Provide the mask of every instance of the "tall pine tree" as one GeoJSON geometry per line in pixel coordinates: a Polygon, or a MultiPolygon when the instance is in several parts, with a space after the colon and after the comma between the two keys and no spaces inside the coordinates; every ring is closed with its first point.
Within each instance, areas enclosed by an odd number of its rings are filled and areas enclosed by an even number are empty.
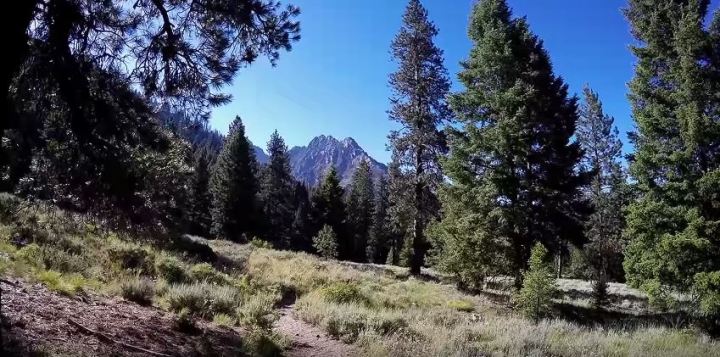
{"type": "Polygon", "coordinates": [[[264,238],[278,247],[290,248],[291,232],[292,224],[295,218],[294,192],[295,184],[291,171],[287,147],[277,131],[274,131],[267,145],[267,151],[269,155],[268,164],[261,169],[260,199],[263,205],[264,238]]]}
{"type": "MultiPolygon", "coordinates": [[[[439,229],[454,240],[472,239],[493,249],[507,247],[505,260],[512,263],[510,274],[514,275],[516,287],[520,287],[532,246],[539,241],[556,255],[564,249],[566,242],[583,236],[581,187],[588,178],[576,171],[582,153],[578,143],[571,142],[577,120],[576,99],[568,96],[566,83],[553,73],[549,57],[537,36],[532,34],[525,19],[512,19],[510,10],[504,0],[481,0],[474,6],[468,33],[474,45],[459,77],[465,87],[464,91],[451,96],[450,105],[462,124],[462,130],[451,129],[451,156],[444,167],[452,185],[443,199],[446,214],[464,223],[462,227],[454,227],[451,221],[444,221],[439,229]]],[[[488,267],[480,266],[477,271],[466,276],[481,277],[488,267]]],[[[453,244],[461,249],[466,244],[453,244]]],[[[448,251],[450,255],[460,253],[448,251]]]]}
{"type": "Polygon", "coordinates": [[[720,115],[718,107],[717,51],[718,43],[702,25],[710,2],[706,0],[665,0],[649,1],[631,0],[625,12],[639,45],[631,48],[637,59],[635,75],[630,85],[630,99],[637,130],[631,137],[636,149],[630,168],[641,195],[640,199],[629,207],[627,237],[631,240],[626,250],[624,265],[628,282],[647,291],[652,301],[661,305],[672,302],[672,291],[693,292],[699,299],[699,311],[707,315],[720,317],[720,198],[720,115]]]}
{"type": "Polygon", "coordinates": [[[387,240],[388,254],[386,264],[401,265],[401,253],[411,234],[415,207],[412,201],[412,183],[409,176],[401,171],[396,155],[393,155],[393,160],[388,167],[388,222],[389,228],[387,240]]]}
{"type": "Polygon", "coordinates": [[[432,42],[438,31],[434,24],[429,20],[427,11],[418,0],[410,0],[403,16],[403,21],[400,31],[392,42],[391,51],[399,67],[395,73],[391,74],[389,82],[392,90],[390,118],[400,123],[403,129],[391,133],[390,139],[393,150],[398,159],[402,169],[407,168],[412,178],[413,186],[412,202],[415,207],[412,231],[412,258],[410,264],[410,272],[418,275],[423,264],[427,244],[424,237],[424,233],[427,223],[437,213],[435,190],[443,180],[438,161],[447,151],[444,134],[437,128],[450,118],[450,112],[445,101],[450,85],[443,63],[443,52],[432,42]]]}
{"type": "Polygon", "coordinates": [[[595,286],[601,289],[606,288],[608,279],[622,279],[622,231],[625,225],[623,210],[625,203],[629,202],[625,174],[621,163],[622,147],[617,128],[614,124],[614,118],[604,113],[598,94],[587,86],[583,90],[584,100],[580,108],[578,127],[576,136],[584,151],[582,166],[592,173],[591,185],[585,191],[594,211],[589,217],[585,231],[589,242],[586,246],[586,252],[592,267],[593,277],[597,282],[595,286]]]}
{"type": "Polygon", "coordinates": [[[294,219],[291,228],[291,237],[290,248],[294,250],[307,251],[312,251],[312,234],[313,234],[310,213],[311,215],[311,206],[309,194],[307,187],[303,183],[295,181],[294,198],[294,208],[295,206],[294,219]]]}
{"type": "Polygon", "coordinates": [[[349,235],[351,235],[353,242],[351,257],[353,261],[364,262],[367,260],[366,251],[371,231],[373,215],[374,191],[372,173],[368,159],[363,159],[355,170],[353,174],[349,192],[347,206],[349,235]]]}
{"type": "Polygon", "coordinates": [[[312,199],[312,217],[314,228],[314,236],[326,225],[330,227],[337,237],[338,249],[338,254],[341,259],[348,259],[352,251],[352,241],[346,237],[346,213],[344,201],[344,190],[340,185],[340,181],[336,169],[332,166],[328,171],[322,183],[314,192],[312,199]]]}
{"type": "Polygon", "coordinates": [[[223,147],[214,166],[210,182],[210,189],[212,196],[212,219],[211,234],[219,238],[237,241],[245,241],[249,235],[256,233],[259,207],[257,199],[258,185],[256,177],[257,165],[253,151],[245,134],[245,130],[240,117],[236,116],[231,125],[223,147]]]}

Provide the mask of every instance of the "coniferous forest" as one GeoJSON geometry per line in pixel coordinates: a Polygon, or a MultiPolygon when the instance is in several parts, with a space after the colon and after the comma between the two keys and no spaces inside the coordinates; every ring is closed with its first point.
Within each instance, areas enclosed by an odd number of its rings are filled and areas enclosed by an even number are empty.
{"type": "MultiPolygon", "coordinates": [[[[720,10],[710,0],[627,0],[622,10],[632,36],[633,74],[627,88],[633,131],[623,134],[591,82],[575,94],[553,66],[552,55],[523,14],[514,13],[507,0],[473,0],[466,28],[470,46],[457,73],[449,73],[433,16],[420,0],[408,0],[394,39],[378,52],[387,52],[395,71],[387,74],[387,118],[395,130],[376,133],[385,138],[392,158],[380,175],[365,156],[355,162],[347,183],[335,165],[329,163],[320,182],[305,182],[293,173],[292,151],[277,128],[264,143],[251,143],[241,110],[225,129],[211,126],[212,111],[234,101],[227,88],[260,60],[279,66],[294,47],[302,45],[301,8],[272,0],[27,0],[8,6],[2,14],[6,41],[2,80],[3,117],[0,123],[0,250],[2,350],[18,355],[390,355],[541,355],[545,356],[718,355],[720,327],[720,10]],[[149,341],[120,330],[95,328],[73,317],[61,327],[104,342],[91,350],[31,338],[30,328],[46,328],[26,321],[35,312],[32,301],[57,295],[76,303],[115,296],[169,314],[166,342],[149,341]],[[328,335],[323,345],[299,340],[311,327],[328,335]],[[259,144],[268,156],[260,161],[254,144],[259,144]],[[194,340],[179,348],[181,335],[194,340]]],[[[140,317],[138,328],[165,331],[140,317]]]]}

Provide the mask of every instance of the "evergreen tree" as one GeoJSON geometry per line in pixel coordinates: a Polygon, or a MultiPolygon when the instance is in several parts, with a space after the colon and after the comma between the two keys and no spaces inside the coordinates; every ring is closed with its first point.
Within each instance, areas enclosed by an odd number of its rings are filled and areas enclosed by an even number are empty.
{"type": "Polygon", "coordinates": [[[388,188],[387,179],[383,176],[378,179],[375,191],[374,198],[372,216],[372,225],[370,231],[366,252],[368,261],[374,263],[384,263],[387,255],[388,247],[388,233],[389,229],[388,210],[388,188]]]}
{"type": "Polygon", "coordinates": [[[522,287],[517,297],[516,302],[518,306],[528,318],[532,318],[537,323],[541,317],[549,313],[552,306],[552,299],[556,293],[557,289],[554,279],[552,277],[552,272],[545,260],[548,254],[547,249],[539,242],[532,247],[529,263],[529,269],[525,274],[522,287]]]}
{"type": "Polygon", "coordinates": [[[720,324],[720,225],[720,116],[718,108],[717,40],[713,42],[713,29],[705,30],[703,23],[710,2],[705,0],[665,0],[649,1],[631,0],[625,12],[638,45],[631,49],[637,58],[635,75],[630,85],[630,100],[637,131],[630,137],[637,149],[629,166],[641,195],[640,199],[629,206],[625,233],[630,240],[625,252],[624,265],[628,282],[633,286],[642,288],[649,293],[652,302],[661,305],[673,302],[672,292],[693,293],[698,297],[700,313],[717,318],[715,322],[720,324]]]}
{"type": "Polygon", "coordinates": [[[194,171],[190,180],[189,189],[189,202],[187,206],[186,218],[188,222],[188,229],[191,234],[195,234],[203,236],[209,236],[212,220],[211,213],[211,207],[212,197],[209,186],[210,180],[210,167],[213,161],[212,154],[205,149],[200,149],[195,151],[194,156],[194,171]]]}
{"type": "Polygon", "coordinates": [[[264,236],[267,241],[271,242],[277,247],[290,248],[291,232],[292,224],[295,218],[295,208],[294,199],[295,181],[291,173],[289,158],[284,140],[279,136],[278,132],[274,131],[267,145],[267,151],[269,155],[269,163],[261,169],[260,200],[263,206],[264,224],[264,236]]]}
{"type": "Polygon", "coordinates": [[[352,251],[352,241],[346,237],[346,214],[344,200],[344,190],[340,185],[339,177],[335,168],[330,167],[321,185],[315,191],[312,197],[312,219],[315,227],[314,231],[317,232],[327,224],[337,236],[338,250],[338,257],[341,259],[348,259],[352,251]]]}
{"type": "Polygon", "coordinates": [[[312,251],[312,229],[310,213],[311,215],[311,205],[307,187],[301,182],[295,182],[294,201],[295,213],[293,222],[291,228],[291,237],[290,248],[294,250],[307,251],[312,251]]]}
{"type": "Polygon", "coordinates": [[[363,159],[355,170],[352,177],[347,202],[348,224],[349,233],[353,241],[353,246],[350,259],[359,262],[364,262],[367,260],[366,251],[372,226],[374,191],[371,168],[368,159],[363,159]]]}
{"type": "Polygon", "coordinates": [[[406,238],[410,236],[411,232],[415,207],[412,202],[412,183],[407,175],[400,170],[400,165],[395,155],[393,155],[393,159],[388,168],[388,222],[389,228],[387,240],[388,250],[387,264],[396,265],[400,265],[402,248],[405,244],[406,238]]]}
{"type": "Polygon", "coordinates": [[[324,258],[331,258],[335,259],[338,258],[338,247],[337,236],[333,230],[329,225],[324,225],[322,228],[313,239],[313,246],[320,256],[324,258]]]}
{"type": "Polygon", "coordinates": [[[256,177],[257,167],[253,151],[245,134],[245,130],[240,117],[236,116],[231,125],[222,150],[219,155],[213,168],[210,183],[210,191],[212,195],[212,208],[211,213],[212,219],[211,234],[218,238],[236,241],[246,241],[250,235],[256,233],[259,207],[257,199],[258,185],[256,177]]]}
{"type": "MultiPolygon", "coordinates": [[[[444,166],[452,186],[443,197],[444,209],[449,219],[440,224],[439,228],[457,239],[475,239],[480,244],[488,244],[487,249],[509,247],[503,252],[512,265],[510,273],[515,276],[515,286],[519,289],[532,245],[540,241],[554,253],[565,251],[566,242],[583,238],[583,215],[586,211],[580,188],[587,182],[587,174],[577,171],[582,152],[578,143],[571,142],[577,119],[576,99],[568,96],[566,83],[553,73],[549,57],[538,38],[530,32],[525,18],[513,19],[505,0],[481,0],[475,6],[470,20],[469,35],[474,45],[459,77],[466,90],[451,96],[449,103],[462,124],[460,129],[450,128],[450,157],[444,166]],[[463,231],[457,231],[452,221],[465,219],[463,231]]],[[[483,264],[472,276],[481,276],[491,269],[483,264]]],[[[462,249],[466,244],[447,244],[462,249]]]]}
{"type": "Polygon", "coordinates": [[[390,76],[389,82],[392,90],[390,118],[400,123],[404,129],[390,133],[390,139],[393,150],[402,168],[409,168],[413,186],[413,194],[411,198],[414,208],[412,235],[412,255],[410,270],[411,274],[419,274],[424,261],[426,246],[424,232],[427,224],[437,212],[435,191],[443,179],[438,161],[446,152],[445,139],[438,127],[451,117],[445,101],[450,85],[443,63],[443,53],[432,41],[439,31],[428,18],[427,11],[418,0],[410,0],[403,16],[403,22],[400,31],[392,42],[391,51],[399,66],[398,70],[390,76]]]}
{"type": "MultiPolygon", "coordinates": [[[[597,297],[602,297],[607,288],[607,282],[610,277],[622,279],[622,256],[622,231],[625,225],[623,208],[628,196],[623,169],[621,165],[622,145],[618,137],[618,131],[614,124],[614,118],[604,113],[598,94],[587,86],[583,89],[584,101],[580,109],[577,137],[585,154],[581,164],[592,173],[592,181],[586,193],[593,207],[593,212],[589,217],[585,232],[589,242],[585,249],[593,269],[594,289],[597,297]]],[[[600,298],[597,302],[600,305],[600,298]]]]}

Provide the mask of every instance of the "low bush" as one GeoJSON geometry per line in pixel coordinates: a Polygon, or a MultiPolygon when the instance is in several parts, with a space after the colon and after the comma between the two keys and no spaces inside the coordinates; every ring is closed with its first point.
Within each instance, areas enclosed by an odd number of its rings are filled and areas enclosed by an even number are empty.
{"type": "Polygon", "coordinates": [[[23,263],[27,264],[31,266],[40,268],[44,268],[43,253],[41,247],[35,243],[31,243],[21,248],[15,252],[15,259],[23,263]]]}
{"type": "Polygon", "coordinates": [[[139,277],[135,277],[123,281],[120,286],[121,294],[124,298],[142,305],[148,305],[151,303],[156,291],[155,284],[153,281],[147,278],[139,277]]]}
{"type": "Polygon", "coordinates": [[[177,331],[190,334],[194,334],[198,332],[198,329],[196,325],[194,320],[193,315],[188,309],[183,309],[178,312],[175,320],[174,327],[177,331]]]}
{"type": "Polygon", "coordinates": [[[236,318],[230,315],[222,313],[218,314],[213,317],[213,322],[217,325],[226,327],[230,327],[235,325],[237,321],[236,318]]]}
{"type": "Polygon", "coordinates": [[[108,249],[108,254],[111,260],[122,269],[131,270],[144,275],[153,275],[154,271],[154,257],[152,252],[145,248],[136,244],[123,242],[114,244],[108,249]]]}
{"type": "Polygon", "coordinates": [[[16,196],[4,192],[0,192],[0,222],[11,222],[14,216],[15,212],[22,202],[21,199],[16,196]]]}
{"type": "Polygon", "coordinates": [[[216,285],[203,282],[204,283],[180,284],[171,285],[165,295],[165,298],[171,310],[177,312],[187,308],[189,313],[208,319],[219,313],[230,314],[234,313],[241,300],[241,295],[235,287],[216,285]]]}
{"type": "Polygon", "coordinates": [[[189,271],[190,279],[197,282],[205,282],[217,284],[229,284],[230,279],[227,275],[222,273],[218,271],[208,263],[200,263],[192,266],[189,271]]]}
{"type": "Polygon", "coordinates": [[[186,281],[187,279],[186,273],[183,265],[177,258],[163,254],[157,257],[155,261],[154,268],[157,275],[170,283],[180,283],[186,281]]]}
{"type": "Polygon", "coordinates": [[[464,312],[473,312],[475,308],[475,304],[470,301],[464,300],[450,300],[447,302],[447,306],[456,310],[464,312]]]}
{"type": "Polygon", "coordinates": [[[68,296],[72,296],[83,291],[83,287],[85,284],[85,280],[80,275],[73,275],[65,276],[59,272],[51,270],[44,270],[36,273],[35,278],[49,289],[68,296]]]}
{"type": "Polygon", "coordinates": [[[217,260],[217,256],[213,250],[207,245],[187,235],[182,235],[173,239],[170,245],[171,250],[183,253],[195,259],[206,262],[213,262],[217,260]]]}
{"type": "Polygon", "coordinates": [[[361,293],[357,285],[346,282],[334,282],[321,289],[322,295],[327,301],[337,303],[356,303],[367,304],[369,303],[368,298],[361,293]]]}
{"type": "Polygon", "coordinates": [[[240,324],[251,330],[260,330],[268,332],[272,329],[272,326],[279,316],[277,314],[273,307],[277,298],[269,294],[257,294],[252,296],[239,307],[236,311],[240,324]]]}
{"type": "Polygon", "coordinates": [[[253,247],[267,249],[272,249],[273,247],[271,243],[267,241],[262,240],[256,237],[253,237],[250,241],[250,243],[253,247]]]}

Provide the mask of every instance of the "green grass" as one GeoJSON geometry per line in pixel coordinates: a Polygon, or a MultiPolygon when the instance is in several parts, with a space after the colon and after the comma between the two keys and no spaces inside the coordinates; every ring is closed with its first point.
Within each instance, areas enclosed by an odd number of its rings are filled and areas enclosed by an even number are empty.
{"type": "Polygon", "coordinates": [[[288,341],[270,332],[282,297],[297,296],[295,316],[323,329],[329,334],[356,346],[366,356],[466,356],[485,355],[508,356],[523,355],[548,356],[720,356],[720,343],[694,331],[648,326],[627,329],[607,326],[584,327],[559,319],[545,319],[536,324],[512,310],[481,297],[464,294],[450,285],[416,279],[395,268],[383,269],[323,260],[309,254],[275,251],[263,246],[239,245],[226,241],[209,241],[199,238],[183,239],[180,250],[170,237],[123,233],[106,229],[60,210],[39,206],[17,211],[3,208],[2,203],[16,201],[0,194],[0,273],[42,283],[52,290],[69,295],[88,292],[120,295],[130,300],[159,307],[176,313],[177,329],[197,333],[194,321],[204,318],[222,326],[241,325],[247,333],[243,347],[251,356],[276,353],[288,345],[288,341]],[[216,254],[220,259],[207,261],[216,254]]]}

